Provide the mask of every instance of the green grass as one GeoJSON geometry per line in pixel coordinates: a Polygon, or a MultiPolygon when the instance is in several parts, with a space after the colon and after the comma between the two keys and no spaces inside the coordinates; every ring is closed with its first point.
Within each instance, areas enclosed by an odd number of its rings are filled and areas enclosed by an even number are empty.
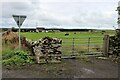
{"type": "Polygon", "coordinates": [[[69,34],[69,36],[65,36],[65,33],[67,32],[63,32],[51,33],[46,33],[42,32],[38,33],[31,32],[27,32],[25,33],[21,33],[21,35],[27,37],[29,39],[33,40],[37,40],[44,37],[49,36],[49,37],[62,39],[64,45],[67,44],[65,45],[72,44],[73,44],[73,37],[74,39],[74,44],[84,44],[88,43],[89,36],[90,38],[90,43],[94,43],[92,44],[96,43],[94,44],[98,43],[101,43],[103,40],[104,34],[99,33],[101,32],[97,33],[99,32],[95,33],[81,32],[77,32],[75,35],[74,32],[68,32],[69,34]]]}
{"type": "Polygon", "coordinates": [[[68,54],[72,53],[73,45],[73,37],[74,39],[74,45],[75,45],[74,47],[75,51],[79,53],[82,52],[87,52],[88,50],[88,40],[90,36],[90,50],[93,51],[97,51],[93,48],[100,48],[100,50],[102,49],[103,45],[103,39],[104,35],[108,34],[109,35],[114,35],[115,32],[113,31],[109,31],[103,34],[102,35],[101,31],[97,31],[99,32],[76,32],[76,34],[73,33],[75,32],[58,32],[54,33],[50,32],[51,33],[47,32],[49,33],[41,32],[37,33],[33,32],[29,32],[21,33],[21,35],[27,37],[29,39],[33,40],[37,40],[44,37],[49,36],[49,37],[62,39],[62,52],[66,53],[64,54],[68,54]],[[69,36],[65,36],[66,33],[69,33],[69,36]]]}
{"type": "Polygon", "coordinates": [[[34,63],[33,60],[34,62],[33,57],[29,56],[30,55],[26,52],[22,50],[5,50],[7,51],[3,53],[2,56],[3,62],[2,60],[3,64],[4,65],[8,66],[15,65],[21,65],[30,64],[34,63]]]}
{"type": "Polygon", "coordinates": [[[75,35],[74,32],[68,32],[69,34],[69,36],[65,36],[65,33],[67,32],[63,32],[51,33],[47,33],[43,32],[37,33],[31,32],[27,32],[25,33],[21,33],[21,35],[22,35],[28,38],[28,39],[37,40],[46,36],[52,37],[63,38],[73,38],[73,37],[77,38],[82,37],[88,37],[99,36],[103,36],[105,35],[99,33],[95,33],[81,32],[77,32],[75,35]]]}

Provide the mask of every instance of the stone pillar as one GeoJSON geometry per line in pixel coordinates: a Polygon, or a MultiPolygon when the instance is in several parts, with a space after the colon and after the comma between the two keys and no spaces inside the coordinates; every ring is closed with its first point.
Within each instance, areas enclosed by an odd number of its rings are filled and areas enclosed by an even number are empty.
{"type": "Polygon", "coordinates": [[[103,51],[103,55],[107,57],[110,55],[108,55],[109,49],[109,35],[105,35],[104,38],[103,51]]]}

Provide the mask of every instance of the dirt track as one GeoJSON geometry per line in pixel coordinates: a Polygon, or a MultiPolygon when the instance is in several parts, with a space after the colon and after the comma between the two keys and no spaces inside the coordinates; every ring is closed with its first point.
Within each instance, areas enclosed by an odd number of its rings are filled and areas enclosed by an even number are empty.
{"type": "Polygon", "coordinates": [[[82,61],[78,59],[66,59],[62,60],[62,63],[58,64],[41,64],[41,65],[39,64],[29,65],[18,67],[16,67],[12,68],[3,66],[3,70],[2,75],[3,73],[3,78],[117,78],[118,76],[118,64],[113,62],[109,60],[104,60],[92,58],[88,61],[83,61],[82,59],[82,61]]]}

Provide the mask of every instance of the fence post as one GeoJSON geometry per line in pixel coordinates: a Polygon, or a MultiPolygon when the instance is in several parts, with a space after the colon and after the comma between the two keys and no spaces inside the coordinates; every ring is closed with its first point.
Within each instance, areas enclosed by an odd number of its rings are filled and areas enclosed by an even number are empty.
{"type": "Polygon", "coordinates": [[[90,42],[90,36],[88,39],[88,52],[89,54],[90,42]]]}
{"type": "Polygon", "coordinates": [[[103,48],[103,52],[104,56],[108,57],[109,55],[108,56],[109,48],[109,35],[105,35],[104,38],[103,48]]]}
{"type": "Polygon", "coordinates": [[[90,42],[90,36],[88,39],[88,52],[89,54],[89,50],[90,42]]]}
{"type": "Polygon", "coordinates": [[[74,37],[73,39],[72,50],[73,56],[74,54],[74,37]]]}

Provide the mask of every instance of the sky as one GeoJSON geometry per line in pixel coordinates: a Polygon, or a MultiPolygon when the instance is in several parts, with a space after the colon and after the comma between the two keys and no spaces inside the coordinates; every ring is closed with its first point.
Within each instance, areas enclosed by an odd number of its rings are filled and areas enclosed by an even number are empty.
{"type": "Polygon", "coordinates": [[[118,16],[117,11],[115,11],[118,5],[118,1],[120,0],[19,0],[21,1],[15,0],[3,0],[1,1],[0,2],[0,16],[0,27],[17,27],[17,26],[12,16],[13,14],[20,15],[26,15],[27,17],[22,26],[20,27],[23,28],[34,28],[37,26],[48,28],[57,28],[74,29],[114,29],[113,27],[114,25],[117,29],[118,27],[117,22],[117,18],[118,16]]]}

